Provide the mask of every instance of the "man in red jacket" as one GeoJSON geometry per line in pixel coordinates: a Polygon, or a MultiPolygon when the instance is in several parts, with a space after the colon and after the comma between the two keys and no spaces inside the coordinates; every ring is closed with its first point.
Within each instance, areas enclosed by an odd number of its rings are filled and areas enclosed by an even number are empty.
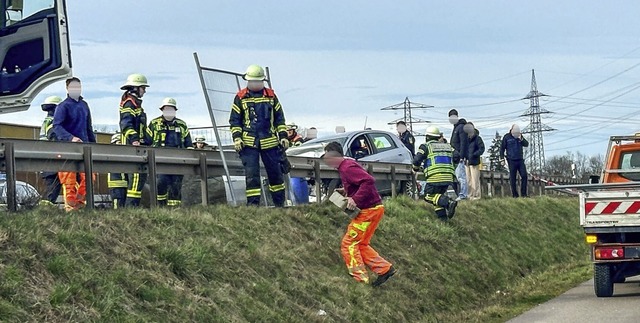
{"type": "Polygon", "coordinates": [[[360,282],[369,283],[369,279],[366,266],[378,275],[377,279],[370,284],[375,287],[380,286],[397,272],[392,264],[383,258],[369,245],[372,237],[378,225],[384,214],[384,207],[381,202],[381,198],[375,186],[375,179],[365,171],[363,167],[353,159],[343,157],[343,147],[338,142],[331,142],[324,149],[325,153],[322,157],[326,164],[337,169],[340,175],[344,189],[344,193],[347,198],[347,209],[354,210],[357,206],[361,211],[351,221],[341,243],[341,251],[350,275],[360,282]]]}

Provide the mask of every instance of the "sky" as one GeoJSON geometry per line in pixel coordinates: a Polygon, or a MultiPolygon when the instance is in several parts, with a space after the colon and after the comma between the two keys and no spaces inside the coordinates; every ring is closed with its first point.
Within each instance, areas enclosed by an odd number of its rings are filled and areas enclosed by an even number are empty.
{"type": "MultiPolygon", "coordinates": [[[[551,113],[543,115],[542,122],[557,130],[543,133],[546,157],[571,151],[591,155],[604,153],[609,135],[632,134],[640,130],[640,24],[640,1],[277,1],[122,1],[91,1],[67,0],[67,5],[74,75],[82,79],[84,95],[91,107],[94,124],[117,125],[120,88],[129,73],[144,73],[151,84],[143,104],[150,118],[161,115],[158,106],[165,96],[175,97],[178,102],[178,115],[192,127],[211,126],[193,55],[196,51],[203,66],[242,73],[250,63],[269,67],[274,88],[283,106],[287,122],[294,122],[302,128],[316,126],[321,136],[333,133],[336,126],[345,126],[348,131],[366,128],[394,131],[395,127],[387,124],[403,116],[402,112],[380,111],[384,107],[403,102],[407,97],[413,102],[434,106],[430,109],[414,110],[413,115],[439,127],[448,138],[453,127],[447,120],[448,109],[457,108],[461,117],[474,122],[487,146],[498,131],[502,136],[514,122],[525,128],[530,120],[521,116],[529,106],[529,100],[522,100],[531,89],[531,70],[535,69],[538,90],[546,95],[539,104],[551,113]]],[[[59,82],[40,92],[29,111],[0,115],[0,122],[39,125],[44,116],[38,105],[49,95],[64,95],[64,82],[59,82]]],[[[226,124],[229,115],[216,112],[217,124],[226,124]]],[[[429,124],[414,124],[414,131],[423,132],[429,124]]],[[[231,103],[218,102],[219,106],[229,108],[231,103]]]]}

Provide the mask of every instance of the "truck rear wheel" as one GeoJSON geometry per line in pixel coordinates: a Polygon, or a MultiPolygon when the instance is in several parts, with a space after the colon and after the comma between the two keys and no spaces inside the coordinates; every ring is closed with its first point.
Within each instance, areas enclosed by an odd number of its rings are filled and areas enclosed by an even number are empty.
{"type": "Polygon", "coordinates": [[[597,297],[611,297],[613,294],[613,283],[612,276],[611,265],[607,264],[594,264],[594,285],[595,293],[597,297]]]}

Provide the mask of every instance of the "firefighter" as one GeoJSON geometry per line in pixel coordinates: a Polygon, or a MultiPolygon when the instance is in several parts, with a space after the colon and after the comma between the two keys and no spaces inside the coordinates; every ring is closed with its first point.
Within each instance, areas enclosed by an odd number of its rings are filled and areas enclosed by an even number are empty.
{"type": "Polygon", "coordinates": [[[426,132],[426,142],[420,146],[413,160],[413,170],[417,172],[423,169],[426,179],[425,200],[435,206],[435,212],[439,219],[446,221],[454,216],[457,201],[450,199],[447,193],[449,185],[453,185],[455,178],[455,172],[453,164],[453,149],[450,144],[439,141],[441,135],[439,129],[434,126],[429,126],[426,132]],[[422,166],[424,161],[424,168],[422,166]]]}
{"type": "MultiPolygon", "coordinates": [[[[187,149],[193,146],[192,140],[187,125],[183,120],[176,118],[177,104],[175,99],[171,98],[164,98],[159,109],[162,111],[162,116],[156,118],[151,121],[147,129],[148,137],[151,139],[153,147],[167,147],[187,149]]],[[[157,182],[157,190],[158,194],[157,199],[159,205],[165,206],[177,207],[181,205],[181,191],[183,175],[159,174],[157,182]]]]}
{"type": "Polygon", "coordinates": [[[397,130],[398,134],[398,137],[411,153],[413,157],[415,154],[415,138],[407,128],[406,123],[403,121],[398,121],[396,125],[397,130]]]}
{"type": "Polygon", "coordinates": [[[208,146],[208,144],[206,141],[204,136],[200,135],[194,138],[193,146],[195,149],[199,149],[202,150],[207,148],[204,148],[208,146]]]}
{"type": "MultiPolygon", "coordinates": [[[[55,96],[51,96],[46,98],[41,106],[43,111],[47,112],[47,115],[44,120],[40,132],[40,140],[56,141],[55,133],[53,130],[53,122],[55,110],[58,104],[62,103],[62,98],[55,96]]],[[[41,201],[41,205],[51,205],[55,204],[62,188],[57,172],[42,172],[41,176],[45,184],[45,192],[41,201]]]]}
{"type": "Polygon", "coordinates": [[[303,138],[297,132],[298,126],[294,124],[289,124],[291,125],[287,125],[287,139],[289,140],[290,146],[294,147],[297,146],[301,145],[303,142],[303,138]]]}
{"type": "MultiPolygon", "coordinates": [[[[112,201],[113,208],[116,209],[124,207],[125,205],[127,190],[127,186],[128,186],[126,174],[122,173],[108,173],[108,186],[110,194],[112,201]]],[[[111,138],[111,144],[121,145],[121,137],[122,137],[120,133],[115,133],[111,138]]]]}
{"type": "MultiPolygon", "coordinates": [[[[55,110],[53,124],[55,134],[57,141],[95,143],[96,139],[93,131],[92,124],[91,113],[88,105],[81,95],[82,88],[80,79],[73,77],[66,80],[66,85],[68,96],[55,110]]],[[[86,179],[84,173],[68,172],[59,172],[58,175],[62,185],[66,211],[72,211],[84,208],[86,201],[86,179]]]]}
{"type": "Polygon", "coordinates": [[[234,142],[235,149],[239,154],[244,166],[246,178],[246,196],[248,205],[259,205],[261,194],[259,157],[261,158],[266,170],[269,182],[269,189],[275,206],[280,207],[284,206],[285,198],[285,189],[283,172],[281,168],[282,150],[289,147],[287,136],[284,113],[281,105],[273,90],[265,87],[264,82],[266,78],[264,70],[260,65],[249,65],[243,78],[247,81],[247,87],[239,91],[235,97],[230,114],[230,128],[234,142]]]}
{"type": "MultiPolygon", "coordinates": [[[[122,144],[126,145],[141,146],[150,145],[150,140],[146,137],[147,117],[142,106],[142,98],[149,87],[146,76],[139,74],[132,74],[127,77],[126,83],[121,88],[124,92],[121,98],[119,111],[120,117],[120,131],[122,135],[122,144]]],[[[143,188],[148,174],[142,173],[127,174],[127,195],[125,207],[135,207],[139,206],[143,188]]]]}

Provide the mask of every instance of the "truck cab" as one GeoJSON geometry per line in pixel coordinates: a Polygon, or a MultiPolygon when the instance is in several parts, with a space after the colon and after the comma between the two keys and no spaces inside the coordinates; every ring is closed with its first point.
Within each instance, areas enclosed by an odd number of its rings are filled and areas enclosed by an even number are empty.
{"type": "Polygon", "coordinates": [[[69,78],[72,74],[72,70],[65,0],[1,0],[0,6],[0,114],[27,110],[36,95],[51,83],[69,78]]]}
{"type": "Polygon", "coordinates": [[[598,184],[582,185],[578,189],[582,191],[580,195],[580,223],[585,230],[586,240],[591,249],[591,258],[594,264],[594,286],[596,297],[609,297],[613,295],[615,283],[623,283],[626,278],[640,274],[640,133],[633,136],[611,136],[603,171],[598,184]]]}

